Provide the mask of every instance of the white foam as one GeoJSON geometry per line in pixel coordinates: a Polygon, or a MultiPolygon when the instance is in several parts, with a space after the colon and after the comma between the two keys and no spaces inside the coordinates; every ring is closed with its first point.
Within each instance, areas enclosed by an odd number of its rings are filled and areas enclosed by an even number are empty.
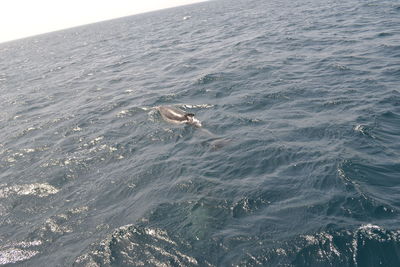
{"type": "Polygon", "coordinates": [[[355,132],[356,131],[359,132],[364,135],[367,135],[366,129],[367,130],[366,126],[362,125],[363,124],[359,124],[357,125],[353,128],[355,132]]]}
{"type": "Polygon", "coordinates": [[[195,105],[185,104],[180,105],[185,108],[210,108],[215,106],[211,104],[199,104],[195,105]]]}
{"type": "Polygon", "coordinates": [[[4,250],[0,250],[0,265],[14,263],[32,258],[34,256],[40,252],[33,250],[25,250],[17,248],[9,248],[4,250]]]}
{"type": "Polygon", "coordinates": [[[47,196],[55,194],[59,192],[59,189],[56,188],[46,183],[43,184],[39,183],[35,183],[33,184],[27,184],[8,186],[4,186],[0,188],[0,198],[6,198],[11,195],[16,195],[23,196],[32,195],[40,197],[47,197],[47,196]]]}
{"type": "Polygon", "coordinates": [[[156,238],[167,242],[171,244],[176,245],[176,243],[169,238],[166,231],[164,231],[160,229],[145,228],[145,233],[156,238]]]}
{"type": "Polygon", "coordinates": [[[39,240],[35,240],[37,241],[25,242],[25,241],[8,244],[8,245],[0,247],[0,265],[7,264],[15,263],[21,261],[26,260],[31,258],[39,253],[39,251],[33,250],[26,250],[22,248],[28,248],[34,246],[38,246],[42,244],[43,243],[39,240]]]}
{"type": "Polygon", "coordinates": [[[129,112],[129,110],[123,110],[119,112],[118,111],[117,117],[122,117],[126,116],[129,112]]]}

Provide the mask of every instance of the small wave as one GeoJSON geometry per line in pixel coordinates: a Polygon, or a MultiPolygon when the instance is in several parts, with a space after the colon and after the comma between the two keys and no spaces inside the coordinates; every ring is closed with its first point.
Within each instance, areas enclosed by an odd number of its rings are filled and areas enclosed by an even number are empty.
{"type": "Polygon", "coordinates": [[[376,36],[379,37],[388,37],[393,36],[393,34],[388,32],[384,32],[380,33],[376,36]]]}
{"type": "Polygon", "coordinates": [[[232,215],[234,218],[238,218],[247,216],[261,209],[266,207],[267,205],[271,203],[271,202],[261,197],[256,198],[246,197],[241,199],[232,206],[232,215]]]}
{"type": "Polygon", "coordinates": [[[399,231],[386,230],[377,225],[369,224],[359,226],[360,227],[353,231],[343,230],[322,232],[310,235],[302,235],[303,241],[293,247],[301,248],[295,254],[294,266],[321,266],[326,264],[330,266],[399,266],[400,262],[399,258],[394,257],[396,249],[400,243],[399,231]]]}
{"type": "Polygon", "coordinates": [[[352,128],[356,132],[360,133],[365,136],[375,139],[376,139],[376,136],[372,134],[372,128],[369,126],[361,124],[358,124],[352,128]]]}
{"type": "MultiPolygon", "coordinates": [[[[27,260],[41,253],[43,250],[38,248],[51,244],[57,237],[73,231],[73,227],[81,223],[79,219],[75,221],[71,222],[74,218],[79,218],[79,215],[89,210],[88,206],[82,206],[80,207],[72,208],[61,214],[49,218],[40,226],[30,233],[30,236],[35,236],[39,238],[30,241],[12,242],[8,243],[4,241],[5,245],[0,245],[0,265],[16,263],[27,260]],[[35,246],[35,250],[31,248],[35,246]]],[[[26,266],[30,266],[33,264],[29,264],[26,266]]]]}
{"type": "Polygon", "coordinates": [[[55,187],[45,183],[43,184],[38,183],[34,183],[35,184],[12,185],[14,186],[4,186],[4,185],[0,187],[0,198],[6,198],[12,195],[17,195],[21,196],[32,195],[40,197],[47,197],[47,196],[55,194],[59,192],[59,189],[55,188],[55,187]]]}
{"type": "Polygon", "coordinates": [[[166,231],[158,228],[143,227],[139,227],[132,225],[125,225],[117,229],[104,240],[97,245],[94,245],[89,252],[80,256],[76,259],[74,264],[78,266],[98,265],[133,266],[194,266],[198,265],[198,261],[193,257],[186,254],[182,249],[186,247],[183,243],[173,239],[166,231]]]}
{"type": "Polygon", "coordinates": [[[359,124],[357,125],[353,128],[355,131],[356,131],[361,133],[365,135],[367,134],[366,130],[366,126],[359,124]]]}
{"type": "Polygon", "coordinates": [[[195,105],[185,104],[180,104],[182,105],[178,105],[185,108],[194,109],[198,108],[202,109],[206,109],[214,107],[214,105],[210,104],[199,104],[195,105]]]}
{"type": "Polygon", "coordinates": [[[334,68],[341,71],[346,71],[351,69],[347,66],[339,63],[337,63],[333,65],[333,69],[334,68]]]}
{"type": "Polygon", "coordinates": [[[34,154],[34,152],[42,152],[48,150],[48,147],[44,146],[43,147],[29,148],[25,148],[14,151],[9,149],[5,149],[3,148],[5,147],[0,144],[0,155],[4,154],[5,155],[2,160],[12,165],[25,157],[30,154],[34,154]]]}
{"type": "Polygon", "coordinates": [[[212,73],[204,75],[197,79],[196,84],[200,85],[204,85],[209,84],[215,81],[222,80],[224,79],[224,74],[222,73],[212,73]]]}
{"type": "MultiPolygon", "coordinates": [[[[378,185],[383,175],[386,175],[381,171],[377,172],[375,166],[367,166],[348,160],[341,163],[337,170],[339,178],[340,178],[348,190],[352,190],[355,194],[347,197],[341,196],[330,203],[330,206],[334,207],[333,210],[346,216],[357,218],[391,218],[397,214],[397,210],[390,205],[381,201],[382,197],[376,198],[376,197],[371,189],[371,185],[378,185]],[[380,177],[374,180],[373,177],[380,177]],[[379,176],[374,174],[379,173],[379,176]]],[[[384,181],[390,181],[389,177],[385,177],[384,181]]],[[[395,184],[397,180],[393,179],[395,184]]],[[[390,184],[384,184],[387,186],[390,184]]]]}
{"type": "MultiPolygon", "coordinates": [[[[206,109],[214,107],[216,105],[208,104],[184,104],[180,103],[182,104],[169,104],[170,106],[174,106],[186,109],[206,109]]],[[[158,106],[154,107],[141,107],[142,110],[147,111],[156,109],[158,106]]]]}
{"type": "Polygon", "coordinates": [[[141,107],[139,108],[145,111],[148,111],[153,109],[153,107],[141,107]]]}
{"type": "Polygon", "coordinates": [[[129,111],[130,110],[123,110],[117,113],[119,114],[115,115],[120,118],[122,118],[128,115],[129,111]]]}
{"type": "Polygon", "coordinates": [[[16,263],[22,261],[29,259],[33,257],[39,253],[39,251],[35,250],[31,250],[25,249],[32,247],[41,245],[43,243],[39,240],[36,241],[26,242],[25,241],[21,242],[13,243],[3,246],[0,247],[0,265],[16,263]]]}

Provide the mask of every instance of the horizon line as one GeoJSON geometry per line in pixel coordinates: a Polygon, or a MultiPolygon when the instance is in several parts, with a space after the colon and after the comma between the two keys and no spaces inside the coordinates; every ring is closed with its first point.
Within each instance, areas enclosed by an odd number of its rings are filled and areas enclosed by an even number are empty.
{"type": "Polygon", "coordinates": [[[53,29],[45,31],[40,31],[36,33],[28,35],[23,35],[19,37],[13,37],[9,39],[0,40],[0,45],[7,43],[21,40],[31,38],[38,36],[49,34],[61,31],[77,28],[91,25],[99,23],[121,19],[138,15],[142,15],[144,14],[162,11],[186,6],[195,5],[201,3],[208,2],[211,0],[191,0],[192,2],[190,3],[173,6],[169,6],[164,8],[147,10],[143,11],[139,11],[138,13],[132,13],[132,14],[113,17],[97,20],[90,22],[79,24],[63,27],[53,29]]]}

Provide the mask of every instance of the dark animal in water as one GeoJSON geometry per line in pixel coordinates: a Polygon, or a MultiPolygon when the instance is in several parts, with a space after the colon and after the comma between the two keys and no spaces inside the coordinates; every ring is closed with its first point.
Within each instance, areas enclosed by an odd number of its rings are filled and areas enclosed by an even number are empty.
{"type": "Polygon", "coordinates": [[[159,111],[164,120],[165,120],[172,123],[180,124],[184,124],[184,123],[188,124],[193,125],[196,127],[201,127],[202,125],[200,121],[196,118],[195,118],[193,113],[187,113],[177,108],[170,106],[160,106],[156,108],[159,110],[159,111]]]}

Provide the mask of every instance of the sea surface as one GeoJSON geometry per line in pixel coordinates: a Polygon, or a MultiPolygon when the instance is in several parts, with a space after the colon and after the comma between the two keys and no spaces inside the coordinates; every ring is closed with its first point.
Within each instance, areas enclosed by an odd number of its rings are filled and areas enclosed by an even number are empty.
{"type": "Polygon", "coordinates": [[[0,265],[15,266],[389,266],[400,266],[400,2],[396,0],[350,0],[346,1],[306,0],[239,0],[235,1],[212,1],[113,20],[0,44],[0,265]],[[203,124],[202,128],[165,122],[155,108],[161,105],[172,105],[195,115],[203,124]]]}

